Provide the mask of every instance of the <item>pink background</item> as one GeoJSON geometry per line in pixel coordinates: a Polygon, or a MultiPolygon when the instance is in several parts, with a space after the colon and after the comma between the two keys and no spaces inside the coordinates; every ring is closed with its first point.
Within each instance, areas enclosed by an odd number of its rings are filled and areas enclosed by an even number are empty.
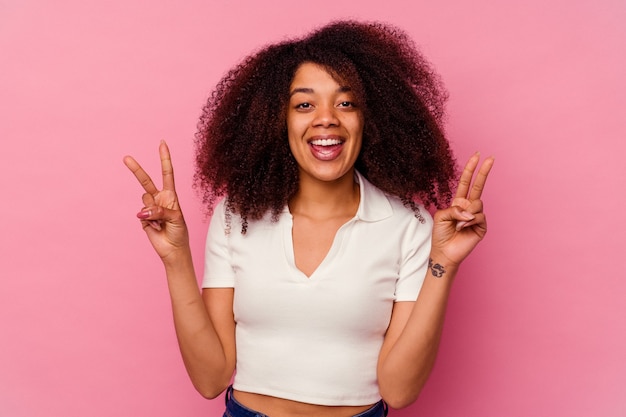
{"type": "Polygon", "coordinates": [[[497,158],[484,198],[491,232],[463,269],[453,291],[438,363],[418,403],[392,416],[626,416],[626,267],[624,245],[626,118],[626,6],[623,0],[491,2],[487,1],[352,1],[322,0],[314,2],[192,1],[64,1],[0,0],[0,221],[0,415],[9,417],[72,416],[218,416],[223,408],[223,400],[207,401],[196,394],[187,378],[176,346],[164,274],[134,215],[141,206],[139,187],[120,161],[125,154],[135,155],[152,173],[158,173],[158,140],[167,139],[172,149],[180,194],[191,232],[195,261],[200,273],[206,222],[191,186],[194,131],[201,106],[215,82],[232,65],[257,47],[340,17],[386,20],[406,29],[436,66],[450,90],[448,134],[460,161],[478,149],[497,158]]]}

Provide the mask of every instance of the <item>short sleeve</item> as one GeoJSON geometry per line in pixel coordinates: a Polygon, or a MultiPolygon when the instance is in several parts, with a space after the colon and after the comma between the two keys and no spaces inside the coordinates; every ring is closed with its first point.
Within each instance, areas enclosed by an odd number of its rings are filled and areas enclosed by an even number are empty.
{"type": "Polygon", "coordinates": [[[225,201],[224,199],[215,206],[208,230],[205,249],[204,270],[202,285],[203,288],[227,288],[234,287],[235,278],[231,260],[231,256],[229,248],[229,240],[228,229],[226,224],[225,201]]]}
{"type": "Polygon", "coordinates": [[[411,220],[402,241],[402,259],[400,267],[399,276],[396,286],[395,295],[395,301],[415,301],[420,291],[425,278],[428,266],[428,260],[430,255],[433,220],[431,216],[423,206],[420,206],[420,212],[423,223],[414,216],[411,220]]]}

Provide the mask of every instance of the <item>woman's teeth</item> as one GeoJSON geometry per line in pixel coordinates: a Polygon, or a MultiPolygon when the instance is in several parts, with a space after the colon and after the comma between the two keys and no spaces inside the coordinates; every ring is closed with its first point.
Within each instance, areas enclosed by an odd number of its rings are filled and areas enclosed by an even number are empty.
{"type": "Polygon", "coordinates": [[[321,146],[327,146],[338,145],[342,143],[342,141],[338,139],[317,139],[317,140],[310,141],[312,145],[321,146]]]}

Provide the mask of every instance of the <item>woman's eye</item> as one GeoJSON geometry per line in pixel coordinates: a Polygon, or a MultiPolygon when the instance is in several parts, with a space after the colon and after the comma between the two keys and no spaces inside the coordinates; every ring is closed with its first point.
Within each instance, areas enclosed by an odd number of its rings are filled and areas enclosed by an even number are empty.
{"type": "Polygon", "coordinates": [[[344,101],[340,103],[339,102],[339,107],[355,107],[354,103],[350,101],[344,101]]]}
{"type": "Polygon", "coordinates": [[[306,103],[301,103],[297,105],[296,106],[297,109],[307,109],[311,108],[311,105],[312,104],[304,102],[306,103]]]}

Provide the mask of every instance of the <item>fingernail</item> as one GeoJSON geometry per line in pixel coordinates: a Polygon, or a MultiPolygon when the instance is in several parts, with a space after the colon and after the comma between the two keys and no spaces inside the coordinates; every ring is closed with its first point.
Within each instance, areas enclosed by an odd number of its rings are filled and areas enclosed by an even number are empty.
{"type": "Polygon", "coordinates": [[[468,220],[472,220],[476,217],[471,213],[466,211],[462,211],[461,214],[462,215],[464,219],[468,220]]]}
{"type": "Polygon", "coordinates": [[[146,219],[151,216],[151,211],[149,210],[144,210],[146,211],[142,211],[136,214],[137,218],[142,219],[146,219]]]}
{"type": "Polygon", "coordinates": [[[467,222],[461,221],[456,223],[456,231],[460,231],[467,222]]]}

